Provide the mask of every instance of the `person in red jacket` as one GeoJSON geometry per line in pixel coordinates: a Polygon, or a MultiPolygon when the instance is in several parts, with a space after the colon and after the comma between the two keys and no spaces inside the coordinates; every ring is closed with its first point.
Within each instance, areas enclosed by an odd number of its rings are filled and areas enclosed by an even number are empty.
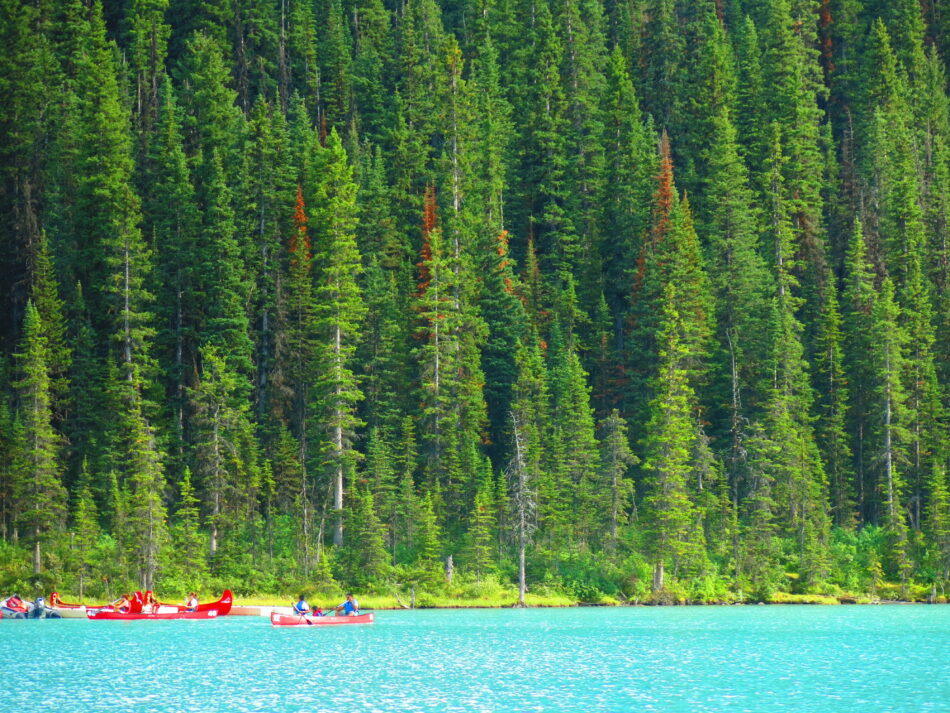
{"type": "Polygon", "coordinates": [[[19,596],[18,594],[15,594],[8,598],[0,607],[9,610],[14,613],[20,613],[25,614],[28,612],[28,608],[19,596]]]}

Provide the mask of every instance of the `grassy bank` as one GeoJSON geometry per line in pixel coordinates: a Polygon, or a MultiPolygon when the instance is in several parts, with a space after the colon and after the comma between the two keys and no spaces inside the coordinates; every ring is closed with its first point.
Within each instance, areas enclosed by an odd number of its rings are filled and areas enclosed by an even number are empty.
{"type": "MultiPolygon", "coordinates": [[[[755,604],[760,602],[739,597],[718,601],[690,601],[664,598],[658,601],[650,600],[631,602],[606,596],[595,602],[581,601],[562,593],[550,593],[536,594],[528,593],[525,600],[529,607],[618,606],[641,605],[722,605],[755,604]]],[[[873,604],[891,602],[910,602],[925,603],[929,600],[919,592],[916,597],[904,599],[897,595],[873,596],[866,594],[803,594],[776,592],[767,600],[760,603],[777,605],[790,604],[820,605],[859,604],[873,604]]],[[[464,596],[448,594],[417,593],[414,604],[416,608],[504,608],[513,606],[517,599],[517,590],[511,590],[490,595],[474,596],[464,596]]],[[[409,607],[413,603],[410,596],[400,593],[398,597],[394,594],[364,593],[354,592],[363,609],[400,609],[409,607]]],[[[258,596],[237,597],[234,604],[256,606],[288,606],[294,602],[294,597],[262,594],[258,596]]],[[[305,594],[311,605],[330,607],[342,602],[345,596],[343,592],[314,592],[305,594]]],[[[947,603],[947,597],[938,596],[934,603],[947,603]]]]}

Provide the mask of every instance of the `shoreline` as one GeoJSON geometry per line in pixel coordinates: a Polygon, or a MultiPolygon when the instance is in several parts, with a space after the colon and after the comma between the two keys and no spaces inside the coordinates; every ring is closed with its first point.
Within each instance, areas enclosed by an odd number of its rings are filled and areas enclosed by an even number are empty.
{"type": "MultiPolygon", "coordinates": [[[[529,603],[520,608],[516,603],[468,603],[464,602],[440,604],[395,605],[366,603],[360,609],[367,611],[461,610],[485,610],[523,608],[530,609],[606,608],[651,607],[715,607],[738,606],[884,606],[907,605],[938,605],[950,603],[946,597],[940,597],[935,601],[922,600],[880,599],[872,599],[867,597],[831,596],[803,596],[799,597],[769,601],[653,602],[646,601],[626,602],[529,603]]],[[[272,600],[262,604],[261,598],[248,598],[248,600],[235,599],[234,607],[274,610],[286,609],[289,613],[291,606],[272,600]]]]}

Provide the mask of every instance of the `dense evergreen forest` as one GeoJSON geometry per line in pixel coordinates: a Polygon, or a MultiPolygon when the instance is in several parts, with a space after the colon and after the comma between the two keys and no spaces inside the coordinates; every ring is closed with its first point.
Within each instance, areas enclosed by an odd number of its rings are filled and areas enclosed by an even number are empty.
{"type": "Polygon", "coordinates": [[[576,598],[766,598],[776,592],[942,592],[950,576],[950,100],[950,0],[0,0],[0,586],[101,595],[133,586],[171,591],[229,586],[239,593],[285,592],[310,583],[374,590],[445,588],[444,562],[451,557],[457,582],[514,584],[523,565],[529,591],[558,591],[576,598]]]}

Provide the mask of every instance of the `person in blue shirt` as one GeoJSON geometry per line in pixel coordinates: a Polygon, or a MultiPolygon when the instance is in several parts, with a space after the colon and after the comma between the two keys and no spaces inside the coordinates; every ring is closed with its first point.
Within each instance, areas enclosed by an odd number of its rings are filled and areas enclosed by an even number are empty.
{"type": "Polygon", "coordinates": [[[296,614],[301,615],[305,615],[311,613],[311,609],[308,603],[307,603],[303,594],[300,594],[297,602],[293,606],[296,614]]]}
{"type": "Polygon", "coordinates": [[[359,614],[359,606],[352,593],[348,593],[346,596],[346,600],[335,608],[335,614],[340,615],[341,610],[344,616],[355,616],[359,614]]]}

